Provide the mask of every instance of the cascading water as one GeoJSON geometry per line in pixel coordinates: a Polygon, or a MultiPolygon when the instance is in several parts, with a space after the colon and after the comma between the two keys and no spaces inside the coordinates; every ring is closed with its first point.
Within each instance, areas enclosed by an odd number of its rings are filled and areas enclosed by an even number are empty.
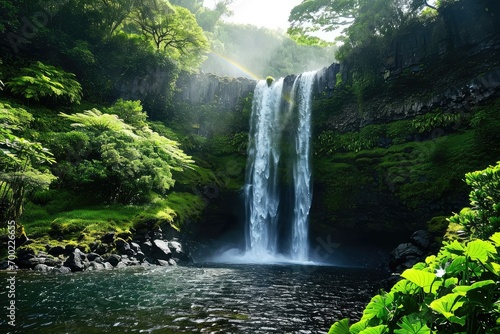
{"type": "Polygon", "coordinates": [[[276,126],[279,125],[282,99],[283,78],[268,87],[267,81],[261,81],[257,84],[254,95],[250,128],[247,171],[246,176],[246,199],[248,227],[247,244],[247,251],[256,256],[275,254],[277,243],[277,224],[279,201],[279,196],[277,182],[277,172],[280,155],[279,149],[280,131],[276,131],[276,126]]]}
{"type": "MultiPolygon", "coordinates": [[[[278,184],[278,166],[281,154],[280,149],[282,141],[282,134],[285,114],[283,110],[287,104],[283,95],[284,81],[281,79],[270,84],[263,80],[258,83],[254,92],[249,138],[248,158],[245,189],[247,216],[246,256],[254,258],[276,257],[278,252],[278,230],[280,206],[280,190],[278,184]]],[[[310,161],[310,140],[311,96],[312,88],[316,72],[308,72],[296,77],[291,90],[288,106],[289,114],[297,110],[294,153],[286,164],[292,164],[294,189],[293,218],[291,224],[291,248],[287,254],[290,260],[303,262],[307,260],[308,252],[308,217],[312,199],[310,161]]]]}
{"type": "Polygon", "coordinates": [[[303,74],[296,79],[292,91],[297,95],[293,100],[298,101],[298,125],[296,137],[296,154],[293,167],[294,189],[294,218],[292,226],[292,249],[291,251],[292,259],[298,261],[306,261],[308,256],[308,218],[312,200],[310,160],[311,117],[311,94],[316,72],[308,72],[303,74]]]}

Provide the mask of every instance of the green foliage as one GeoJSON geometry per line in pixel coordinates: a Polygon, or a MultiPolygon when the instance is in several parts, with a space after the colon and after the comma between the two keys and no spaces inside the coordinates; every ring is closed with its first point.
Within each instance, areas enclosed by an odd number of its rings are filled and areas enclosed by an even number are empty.
{"type": "MultiPolygon", "coordinates": [[[[73,122],[72,126],[77,130],[63,135],[66,143],[70,144],[76,140],[79,144],[79,152],[80,160],[72,164],[62,163],[57,166],[62,182],[76,189],[88,190],[96,188],[95,195],[105,201],[113,203],[135,203],[144,201],[149,197],[151,192],[163,194],[174,185],[172,170],[182,170],[190,165],[193,161],[178,147],[178,143],[163,136],[151,130],[144,121],[145,116],[142,112],[142,107],[136,102],[120,101],[110,109],[127,117],[135,126],[126,123],[116,115],[103,113],[96,109],[70,115],[62,113],[59,115],[73,122]]],[[[56,143],[60,145],[65,143],[56,143]]]]}
{"type": "Polygon", "coordinates": [[[191,70],[200,65],[203,60],[203,54],[208,51],[209,47],[208,41],[202,29],[198,24],[195,17],[188,9],[178,6],[172,6],[168,1],[154,0],[142,1],[141,6],[137,6],[132,16],[132,21],[139,32],[147,39],[151,39],[157,50],[162,50],[169,58],[178,62],[184,70],[191,70]]]}
{"type": "Polygon", "coordinates": [[[81,85],[74,79],[76,75],[64,71],[53,66],[44,64],[39,61],[28,67],[22,69],[19,76],[13,78],[6,83],[12,93],[19,95],[27,99],[32,99],[38,101],[45,98],[56,102],[60,102],[80,103],[82,92],[81,85]]]}
{"type": "Polygon", "coordinates": [[[104,109],[104,112],[108,114],[112,114],[116,115],[126,123],[134,127],[139,128],[146,126],[147,114],[143,110],[141,103],[141,101],[131,101],[120,99],[114,103],[114,105],[109,108],[104,109]]]}
{"type": "Polygon", "coordinates": [[[464,122],[466,117],[465,113],[444,113],[439,109],[434,112],[429,113],[415,117],[412,121],[412,127],[420,133],[428,133],[440,128],[456,127],[458,128],[462,122],[464,122]]]}
{"type": "MultiPolygon", "coordinates": [[[[429,256],[424,263],[419,263],[402,273],[402,280],[395,284],[389,292],[375,296],[367,306],[360,321],[350,326],[348,331],[345,330],[347,320],[334,324],[331,329],[331,333],[369,333],[368,329],[378,331],[383,327],[391,333],[440,333],[496,333],[500,328],[497,320],[500,316],[500,310],[497,305],[500,288],[499,280],[500,274],[500,233],[497,225],[482,230],[482,234],[475,233],[486,239],[472,239],[461,242],[457,241],[445,242],[437,255],[429,256]]],[[[467,174],[468,183],[474,188],[471,194],[471,202],[474,206],[474,214],[467,210],[451,218],[465,224],[477,226],[471,217],[477,218],[477,212],[482,211],[481,217],[487,220],[498,216],[500,181],[499,175],[500,163],[485,170],[467,174]],[[478,191],[486,202],[478,203],[478,191]]]]}
{"type": "Polygon", "coordinates": [[[1,218],[4,223],[9,219],[13,219],[18,220],[23,212],[23,206],[27,196],[40,189],[46,189],[55,178],[46,168],[46,165],[55,162],[51,153],[44,147],[40,143],[28,140],[20,136],[24,127],[28,127],[30,123],[33,119],[32,115],[21,108],[14,108],[7,104],[0,103],[0,122],[3,126],[0,130],[0,196],[1,218]]]}
{"type": "Polygon", "coordinates": [[[465,177],[466,183],[473,188],[469,196],[472,208],[467,208],[450,218],[451,222],[463,225],[472,235],[482,238],[486,238],[490,236],[499,229],[500,225],[500,162],[497,165],[488,167],[485,170],[467,173],[465,177]]]}

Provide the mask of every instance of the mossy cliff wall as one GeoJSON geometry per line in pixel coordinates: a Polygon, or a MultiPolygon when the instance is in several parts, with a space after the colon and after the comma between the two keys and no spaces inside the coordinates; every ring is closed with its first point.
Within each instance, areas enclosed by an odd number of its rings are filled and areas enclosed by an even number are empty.
{"type": "MultiPolygon", "coordinates": [[[[314,90],[313,113],[313,202],[310,219],[312,252],[337,260],[341,257],[360,259],[355,250],[390,249],[408,238],[414,230],[427,227],[425,223],[435,216],[447,216],[468,204],[468,190],[462,180],[466,172],[481,169],[500,160],[500,64],[499,5],[491,0],[480,1],[464,0],[442,9],[433,23],[403,32],[390,43],[382,57],[375,84],[359,91],[353,82],[350,62],[335,64],[319,70],[314,90]]],[[[207,196],[210,203],[203,222],[197,228],[206,236],[216,238],[229,229],[238,230],[231,237],[238,235],[243,239],[242,220],[243,215],[242,196],[246,156],[246,139],[252,92],[255,85],[254,80],[219,78],[209,75],[200,75],[184,80],[177,100],[186,105],[191,119],[201,119],[193,129],[194,137],[203,141],[203,148],[190,153],[206,162],[218,177],[207,196]]],[[[293,75],[285,78],[285,87],[293,82],[293,75]]],[[[288,177],[283,176],[283,185],[286,190],[288,177]]]]}

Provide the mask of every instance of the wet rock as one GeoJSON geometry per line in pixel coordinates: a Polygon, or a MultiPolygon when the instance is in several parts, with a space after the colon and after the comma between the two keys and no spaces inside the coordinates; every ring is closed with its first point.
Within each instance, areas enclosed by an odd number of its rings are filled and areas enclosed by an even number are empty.
{"type": "Polygon", "coordinates": [[[70,268],[65,266],[61,266],[61,267],[53,269],[53,272],[62,274],[66,274],[71,273],[71,269],[70,268]]]}
{"type": "Polygon", "coordinates": [[[169,261],[163,260],[157,260],[158,265],[163,266],[170,266],[170,265],[169,261]]]}
{"type": "Polygon", "coordinates": [[[127,267],[127,266],[124,262],[120,261],[115,267],[117,269],[122,269],[127,267]]]}
{"type": "MultiPolygon", "coordinates": [[[[30,260],[35,257],[34,252],[34,250],[29,248],[21,248],[17,250],[17,255],[16,264],[21,268],[32,268],[32,264],[30,260]]],[[[37,262],[35,265],[38,264],[37,262]]]]}
{"type": "Polygon", "coordinates": [[[43,264],[37,264],[33,269],[34,271],[41,272],[49,272],[53,271],[54,267],[51,267],[47,265],[43,264]]]}
{"type": "Polygon", "coordinates": [[[167,242],[163,240],[158,239],[153,241],[152,257],[156,258],[156,259],[168,261],[172,256],[172,252],[171,252],[167,242]]]}
{"type": "Polygon", "coordinates": [[[111,232],[106,234],[101,238],[101,241],[104,243],[110,244],[114,242],[115,234],[114,232],[111,232]]]}
{"type": "Polygon", "coordinates": [[[130,257],[132,257],[136,256],[136,252],[133,250],[129,248],[130,249],[125,250],[124,254],[125,252],[125,256],[126,255],[130,257]]]}
{"type": "Polygon", "coordinates": [[[0,261],[0,270],[8,270],[9,268],[9,262],[7,261],[0,261]]]}
{"type": "Polygon", "coordinates": [[[108,262],[104,262],[103,265],[104,265],[104,269],[107,270],[112,270],[113,268],[113,266],[108,262]]]}
{"type": "Polygon", "coordinates": [[[405,244],[400,244],[397,248],[392,251],[390,255],[390,263],[389,263],[391,270],[395,270],[398,266],[413,258],[422,258],[423,252],[419,248],[411,243],[403,243],[405,244]]]}
{"type": "Polygon", "coordinates": [[[130,242],[129,244],[130,248],[131,249],[135,252],[137,253],[137,252],[141,251],[141,249],[140,245],[134,242],[130,242]]]}
{"type": "Polygon", "coordinates": [[[176,263],[175,259],[172,258],[168,260],[169,265],[173,266],[177,266],[177,261],[176,263]]]}
{"type": "Polygon", "coordinates": [[[129,246],[125,240],[121,238],[119,238],[115,240],[115,246],[116,248],[121,250],[121,249],[125,247],[125,244],[128,248],[129,246]]]}
{"type": "Polygon", "coordinates": [[[168,242],[170,249],[172,253],[172,257],[176,259],[179,263],[188,263],[192,262],[192,260],[190,256],[184,252],[181,243],[175,240],[168,242]]]}
{"type": "Polygon", "coordinates": [[[151,241],[147,241],[143,243],[142,242],[141,249],[144,254],[149,255],[151,253],[153,246],[153,245],[151,241]]]}
{"type": "Polygon", "coordinates": [[[64,262],[60,259],[49,256],[45,258],[45,260],[44,264],[45,264],[52,267],[61,266],[63,263],[64,262]]]}
{"type": "Polygon", "coordinates": [[[145,259],[145,255],[142,251],[138,251],[135,256],[136,256],[136,258],[140,261],[141,261],[145,259]]]}
{"type": "Polygon", "coordinates": [[[99,254],[95,253],[89,253],[88,255],[87,253],[87,258],[90,262],[94,261],[98,263],[102,263],[103,261],[102,257],[99,254]]]}
{"type": "Polygon", "coordinates": [[[48,248],[47,252],[51,255],[57,257],[61,255],[65,254],[65,249],[63,247],[59,246],[56,246],[48,248]]]}
{"type": "Polygon", "coordinates": [[[429,249],[432,243],[433,239],[432,234],[427,231],[423,230],[417,230],[411,237],[411,242],[421,249],[425,250],[429,249]]]}
{"type": "Polygon", "coordinates": [[[96,248],[95,253],[96,253],[100,255],[103,255],[110,252],[112,250],[112,246],[107,244],[101,244],[96,248]]]}
{"type": "Polygon", "coordinates": [[[88,269],[88,270],[95,271],[104,270],[105,268],[104,264],[100,263],[99,263],[92,261],[89,266],[88,269]]]}
{"type": "Polygon", "coordinates": [[[112,254],[107,258],[105,259],[105,263],[106,262],[110,263],[113,267],[116,267],[121,260],[121,256],[120,256],[116,254],[112,254]]]}
{"type": "Polygon", "coordinates": [[[34,268],[36,265],[41,264],[45,264],[45,258],[43,258],[33,257],[28,260],[29,264],[29,268],[34,268]]]}
{"type": "Polygon", "coordinates": [[[84,265],[85,260],[85,256],[84,255],[79,249],[75,249],[74,251],[67,259],[64,263],[64,267],[65,266],[71,269],[71,271],[83,271],[85,268],[85,263],[84,265]]]}
{"type": "Polygon", "coordinates": [[[70,254],[74,253],[75,249],[77,248],[76,246],[71,244],[67,244],[65,247],[65,254],[71,255],[70,254]]]}

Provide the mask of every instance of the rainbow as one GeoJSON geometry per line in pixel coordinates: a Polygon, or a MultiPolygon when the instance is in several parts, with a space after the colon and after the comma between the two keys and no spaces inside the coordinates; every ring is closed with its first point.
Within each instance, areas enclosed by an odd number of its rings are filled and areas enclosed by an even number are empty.
{"type": "Polygon", "coordinates": [[[227,63],[235,67],[253,79],[257,80],[261,80],[261,78],[257,75],[253,73],[249,70],[244,67],[235,61],[221,54],[212,51],[211,54],[221,59],[227,63]]]}

